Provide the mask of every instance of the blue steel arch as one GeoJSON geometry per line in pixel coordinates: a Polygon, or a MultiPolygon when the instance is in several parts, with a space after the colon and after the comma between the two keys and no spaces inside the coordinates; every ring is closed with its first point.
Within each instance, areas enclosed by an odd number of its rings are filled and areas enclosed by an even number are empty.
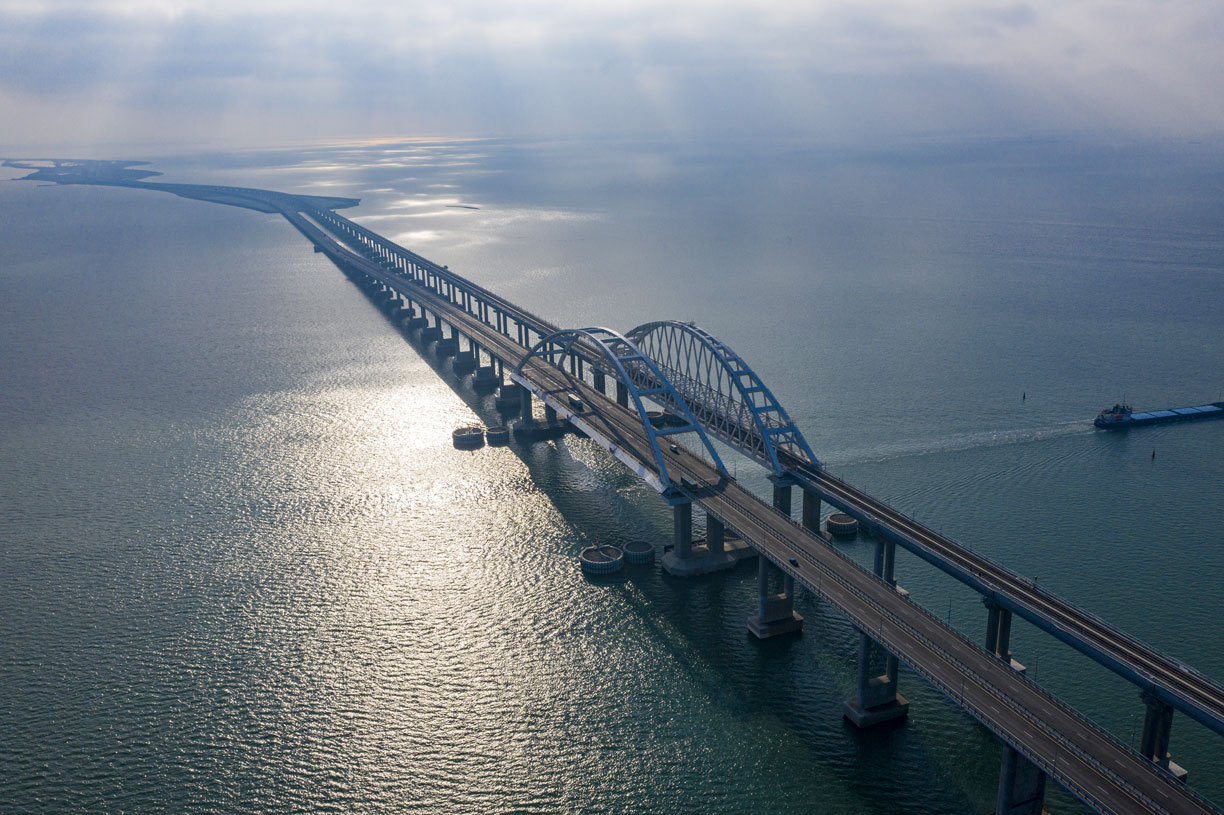
{"type": "Polygon", "coordinates": [[[565,371],[565,359],[580,360],[623,383],[637,410],[650,443],[664,491],[673,490],[676,485],[670,478],[659,441],[659,437],[695,431],[721,474],[729,474],[701,424],[685,404],[683,399],[651,358],[640,350],[635,343],[614,330],[601,327],[562,329],[542,338],[518,364],[516,374],[523,376],[525,366],[532,358],[542,358],[571,378],[575,371],[565,371]],[[680,415],[685,424],[656,429],[649,417],[643,398],[661,403],[680,415]]]}
{"type": "Polygon", "coordinates": [[[727,345],[693,323],[674,321],[656,321],[633,328],[626,336],[647,353],[672,384],[680,399],[714,436],[762,463],[778,476],[785,475],[791,460],[819,469],[820,463],[785,410],[749,365],[727,345]]]}

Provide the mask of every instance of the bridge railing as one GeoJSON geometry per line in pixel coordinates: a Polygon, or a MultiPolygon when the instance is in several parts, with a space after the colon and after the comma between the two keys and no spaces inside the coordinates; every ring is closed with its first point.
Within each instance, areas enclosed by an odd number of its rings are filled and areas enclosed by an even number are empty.
{"type": "MultiPolygon", "coordinates": [[[[460,289],[499,312],[509,315],[517,322],[537,333],[536,340],[556,331],[559,327],[540,317],[527,311],[474,282],[399,245],[355,222],[329,211],[311,211],[310,215],[333,229],[349,235],[370,246],[378,246],[390,254],[396,255],[422,273],[426,273],[437,281],[447,283],[449,288],[460,289]]],[[[447,296],[451,293],[439,287],[434,292],[447,296]]],[[[528,347],[535,342],[529,336],[523,345],[528,347]]],[[[419,277],[424,280],[424,274],[419,277]]]]}
{"type": "MultiPolygon", "coordinates": [[[[1017,702],[1011,694],[914,628],[909,622],[885,608],[846,579],[766,527],[764,531],[775,543],[815,565],[823,576],[829,577],[894,626],[956,668],[962,676],[975,678],[979,687],[993,691],[994,696],[1050,738],[1154,808],[1160,809],[1119,775],[1017,702]]],[[[1033,753],[1016,734],[984,710],[964,701],[962,688],[953,687],[905,653],[881,622],[873,623],[843,604],[836,604],[839,611],[860,631],[865,633],[946,695],[968,710],[993,731],[1090,805],[1101,807],[1101,800],[1057,770],[1057,757],[1052,761],[1033,753]]],[[[1041,696],[1077,720],[1095,737],[1131,754],[1137,761],[1148,763],[1139,752],[1101,728],[1093,721],[1026,676],[1012,672],[1008,678],[1025,686],[1027,691],[1041,696]]],[[[963,645],[993,659],[979,644],[942,621],[912,600],[897,595],[898,599],[906,604],[910,613],[921,616],[963,645]]],[[[866,570],[839,550],[791,519],[785,518],[798,534],[811,536],[825,551],[890,591],[896,591],[892,584],[866,570]]],[[[776,563],[780,568],[831,603],[833,599],[823,592],[821,580],[814,587],[786,563],[776,563]]],[[[743,491],[749,500],[756,501],[767,511],[778,512],[772,506],[753,494],[743,491]]],[[[1184,789],[1171,775],[1161,775],[1166,782],[1180,791],[1184,789]]],[[[1208,806],[1213,806],[1206,798],[1191,793],[1208,806]]]]}
{"type": "MultiPolygon", "coordinates": [[[[1094,645],[1095,640],[1082,628],[1071,628],[1050,616],[1046,610],[1034,606],[1022,597],[1015,595],[999,577],[1024,585],[1053,605],[1061,606],[1080,616],[1094,627],[1106,632],[1119,640],[1142,649],[1164,664],[1168,670],[1180,679],[1190,679],[1217,692],[1217,700],[1205,698],[1195,690],[1182,691],[1138,665],[1118,663],[1106,655],[1090,654],[1094,659],[1102,660],[1116,671],[1132,674],[1142,689],[1154,691],[1162,698],[1212,730],[1223,732],[1219,718],[1208,714],[1202,708],[1203,703],[1219,712],[1218,698],[1224,698],[1224,687],[1182,661],[1167,655],[1095,614],[1065,601],[1041,587],[1032,579],[984,557],[954,540],[931,529],[906,513],[873,498],[871,502],[879,505],[923,535],[938,540],[964,562],[958,566],[994,590],[988,595],[1013,605],[1030,621],[1048,630],[1054,627],[1065,634],[1062,638],[1078,650],[1088,647],[1105,650],[1105,644],[1094,645]]],[[[944,552],[932,549],[918,537],[877,514],[872,513],[871,522],[890,531],[895,537],[908,541],[907,545],[924,550],[937,565],[953,566],[944,552]]],[[[814,484],[818,477],[834,482],[852,494],[863,495],[861,491],[827,471],[821,471],[819,476],[803,473],[814,484]]]]}

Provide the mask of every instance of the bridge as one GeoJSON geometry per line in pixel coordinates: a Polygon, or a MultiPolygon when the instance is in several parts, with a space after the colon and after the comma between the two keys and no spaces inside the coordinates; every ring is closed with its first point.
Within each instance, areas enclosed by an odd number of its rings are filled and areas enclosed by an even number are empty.
{"type": "Polygon", "coordinates": [[[515,433],[522,439],[578,429],[652,487],[672,507],[674,540],[663,566],[677,576],[728,568],[746,553],[758,555],[758,605],[747,626],[759,638],[792,634],[803,627],[792,602],[800,586],[843,614],[859,632],[857,694],[844,705],[846,718],[862,728],[904,717],[909,705],[897,688],[901,661],[999,737],[1002,753],[996,812],[1002,815],[1039,815],[1049,777],[1100,813],[1208,813],[1221,811],[1185,785],[1185,773],[1169,759],[1172,713],[1177,710],[1224,735],[1224,686],[833,476],[824,468],[775,396],[740,356],[702,327],[673,321],[650,322],[622,334],[604,327],[561,328],[342,216],[335,209],[355,202],[236,187],[154,184],[105,173],[82,174],[58,164],[51,175],[38,168],[30,178],[157,189],[183,196],[281,214],[406,330],[454,361],[455,372],[472,371],[474,387],[497,388],[497,404],[518,414],[515,433]],[[1017,615],[1132,682],[1145,709],[1143,733],[1137,751],[1106,732],[1029,680],[1009,649],[1012,616],[1017,615]],[[983,596],[986,633],[982,644],[970,640],[909,599],[893,578],[897,545],[956,578],[983,596]],[[876,541],[874,569],[866,570],[839,552],[819,530],[822,500],[858,519],[876,541]],[[714,439],[762,465],[773,484],[769,504],[738,484],[723,465],[714,439]],[[706,513],[706,541],[692,541],[693,506],[706,513]],[[796,520],[791,499],[796,488],[803,501],[796,520]]]}

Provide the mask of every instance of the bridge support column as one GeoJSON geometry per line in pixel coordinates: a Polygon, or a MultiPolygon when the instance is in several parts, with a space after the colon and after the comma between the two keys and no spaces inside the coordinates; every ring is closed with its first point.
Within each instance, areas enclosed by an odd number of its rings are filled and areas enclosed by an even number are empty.
{"type": "Polygon", "coordinates": [[[794,482],[788,478],[782,477],[770,476],[773,483],[773,506],[781,512],[789,517],[792,510],[792,487],[794,482]]]}
{"type": "Polygon", "coordinates": [[[711,515],[707,514],[706,535],[706,540],[708,548],[711,554],[717,553],[721,553],[725,551],[725,527],[721,521],[711,515]]]}
{"type": "Polygon", "coordinates": [[[442,329],[440,319],[435,316],[434,325],[430,326],[428,323],[428,316],[423,313],[423,317],[426,321],[425,325],[422,329],[420,336],[421,342],[427,344],[431,342],[436,342],[442,339],[442,329]]]}
{"type": "Polygon", "coordinates": [[[1003,744],[1001,768],[996,807],[996,815],[1042,815],[1047,774],[1009,745],[1003,744]]]}
{"type": "Polygon", "coordinates": [[[804,528],[815,533],[819,534],[821,510],[821,500],[818,494],[810,490],[803,489],[802,494],[802,524],[804,528]]]}
{"type": "Polygon", "coordinates": [[[908,596],[908,591],[898,586],[894,575],[896,546],[894,541],[878,538],[876,541],[874,561],[874,573],[883,580],[890,584],[896,591],[904,596],[908,596]]]}
{"type": "Polygon", "coordinates": [[[677,553],[677,557],[681,560],[688,560],[692,554],[692,506],[691,502],[686,501],[673,505],[673,551],[677,553]]]}
{"type": "Polygon", "coordinates": [[[497,369],[497,360],[487,349],[483,349],[477,344],[473,343],[472,346],[475,356],[476,367],[472,385],[477,389],[486,392],[496,386],[499,380],[499,375],[497,369]],[[488,365],[482,365],[482,352],[488,359],[488,365]]]}
{"type": "Polygon", "coordinates": [[[606,376],[602,371],[596,370],[593,373],[593,386],[602,395],[606,395],[606,376]]]}
{"type": "Polygon", "coordinates": [[[534,425],[533,394],[527,387],[518,386],[520,401],[520,417],[523,424],[529,426],[534,425]]]}
{"type": "Polygon", "coordinates": [[[1022,674],[1026,673],[1026,667],[1013,659],[1010,647],[1010,632],[1013,612],[1000,606],[990,598],[986,598],[982,601],[988,610],[988,619],[985,646],[986,650],[997,658],[1006,663],[1016,672],[1022,674]]]}
{"type": "Polygon", "coordinates": [[[719,520],[707,514],[707,540],[694,542],[692,536],[692,502],[683,501],[673,505],[674,521],[674,535],[673,544],[663,557],[661,563],[665,571],[676,577],[689,577],[734,568],[739,551],[728,552],[725,543],[725,528],[719,520]]]}
{"type": "Polygon", "coordinates": [[[898,659],[893,655],[882,650],[869,635],[860,630],[860,642],[857,671],[858,672],[856,698],[843,702],[843,716],[860,729],[907,717],[909,704],[907,699],[896,692],[898,677],[898,659]],[[883,673],[876,673],[880,670],[879,657],[883,653],[883,673]]]}
{"type": "Polygon", "coordinates": [[[459,342],[457,329],[452,324],[449,329],[449,336],[438,340],[436,344],[436,353],[442,356],[452,356],[457,354],[459,349],[459,342]]]}
{"type": "Polygon", "coordinates": [[[758,559],[758,613],[748,618],[748,630],[759,639],[766,639],[787,634],[801,632],[804,618],[793,611],[794,582],[791,576],[783,572],[762,554],[758,559]],[[778,582],[781,576],[781,592],[775,592],[771,584],[778,582]]]}
{"type": "Polygon", "coordinates": [[[1176,780],[1184,783],[1188,775],[1186,770],[1171,761],[1168,749],[1170,741],[1172,719],[1174,711],[1171,706],[1148,692],[1144,692],[1142,696],[1146,709],[1143,730],[1139,750],[1142,755],[1170,772],[1176,780]]]}
{"type": "Polygon", "coordinates": [[[616,402],[621,406],[627,408],[628,406],[628,390],[625,384],[617,380],[616,385],[616,402]]]}
{"type": "Polygon", "coordinates": [[[895,543],[890,540],[877,540],[875,550],[874,573],[883,580],[895,586],[896,582],[894,575],[895,565],[895,543]]]}
{"type": "MultiPolygon", "coordinates": [[[[860,644],[858,660],[858,676],[856,699],[845,701],[843,708],[844,717],[860,728],[868,727],[907,716],[909,702],[897,692],[898,662],[896,657],[880,648],[868,634],[860,630],[860,644]],[[878,663],[877,652],[883,653],[883,673],[877,673],[880,667],[878,663]]],[[[894,576],[895,554],[895,545],[893,541],[880,539],[876,543],[874,566],[875,575],[896,588],[894,576]]]]}
{"type": "Polygon", "coordinates": [[[527,390],[515,382],[502,381],[498,388],[495,398],[495,408],[508,413],[518,411],[521,415],[522,409],[522,394],[527,390]]]}
{"type": "Polygon", "coordinates": [[[458,346],[453,364],[453,371],[457,374],[464,374],[475,370],[479,364],[479,346],[470,338],[468,338],[468,349],[466,352],[462,350],[462,343],[459,339],[455,340],[458,346]]]}

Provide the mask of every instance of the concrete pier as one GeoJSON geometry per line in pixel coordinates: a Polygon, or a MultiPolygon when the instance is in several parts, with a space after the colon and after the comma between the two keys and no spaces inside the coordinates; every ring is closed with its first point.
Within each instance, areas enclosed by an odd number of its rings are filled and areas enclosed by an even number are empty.
{"type": "Polygon", "coordinates": [[[787,634],[796,633],[802,631],[803,617],[793,611],[794,581],[790,575],[783,572],[763,555],[758,558],[758,604],[757,613],[748,619],[748,630],[759,639],[766,639],[787,634]],[[781,586],[775,587],[779,581],[781,586]]]}
{"type": "Polygon", "coordinates": [[[1010,631],[1013,612],[1000,606],[989,597],[982,600],[988,611],[988,618],[985,645],[985,649],[997,658],[1006,663],[1018,673],[1022,674],[1026,673],[1026,667],[1012,658],[1012,653],[1010,649],[1010,631]]]}
{"type": "MultiPolygon", "coordinates": [[[[860,640],[857,671],[857,689],[855,698],[843,704],[844,717],[860,728],[907,717],[909,702],[897,692],[898,662],[896,656],[881,649],[868,634],[860,629],[860,640]],[[879,664],[881,654],[883,660],[882,673],[879,664]]],[[[895,544],[891,541],[877,540],[874,561],[874,574],[895,588],[895,544]]]]}
{"type": "Polygon", "coordinates": [[[682,560],[687,559],[691,556],[692,538],[692,502],[684,501],[673,505],[673,527],[674,539],[673,552],[677,553],[682,560]]]}
{"type": "Polygon", "coordinates": [[[696,541],[692,539],[691,503],[674,504],[674,539],[672,547],[662,558],[662,566],[670,574],[677,577],[688,577],[731,569],[741,560],[756,555],[755,551],[744,540],[737,539],[728,541],[724,524],[714,516],[707,514],[705,540],[696,541]]]}
{"type": "Polygon", "coordinates": [[[453,325],[451,326],[449,336],[439,339],[436,345],[436,352],[441,356],[451,356],[457,354],[459,350],[459,340],[457,332],[453,325]]]}
{"type": "Polygon", "coordinates": [[[516,385],[520,398],[520,416],[523,423],[529,425],[535,423],[534,414],[534,410],[533,395],[529,389],[516,385]]]}
{"type": "Polygon", "coordinates": [[[520,410],[523,388],[516,383],[510,382],[503,382],[498,388],[495,398],[495,406],[500,410],[520,410]]]}
{"type": "Polygon", "coordinates": [[[805,488],[802,492],[802,507],[801,514],[803,527],[814,533],[819,534],[821,514],[821,500],[818,494],[805,488]]]}
{"type": "Polygon", "coordinates": [[[1002,750],[1001,770],[996,805],[996,815],[1042,815],[1043,811],[1046,780],[1047,776],[1042,770],[1009,745],[1004,744],[1002,750]]]}
{"type": "Polygon", "coordinates": [[[707,530],[706,543],[710,552],[716,552],[720,553],[725,551],[726,537],[726,532],[725,525],[718,519],[712,516],[707,516],[707,530]]]}
{"type": "Polygon", "coordinates": [[[877,540],[875,549],[874,564],[874,573],[885,581],[895,586],[895,543],[890,540],[877,540]]]}
{"type": "Polygon", "coordinates": [[[771,476],[770,479],[773,484],[773,506],[781,512],[789,517],[791,516],[792,508],[792,488],[795,482],[791,479],[786,477],[771,476]]]}
{"type": "Polygon", "coordinates": [[[498,379],[495,365],[481,366],[478,365],[475,370],[473,384],[475,387],[489,389],[495,386],[498,379]]]}
{"type": "MultiPolygon", "coordinates": [[[[522,441],[560,438],[575,430],[568,421],[556,421],[556,412],[546,406],[545,410],[546,416],[551,414],[546,422],[542,422],[535,420],[534,411],[533,395],[530,390],[516,385],[518,389],[520,419],[512,424],[516,439],[522,441]]],[[[503,390],[509,386],[503,385],[503,390]]]]}
{"type": "Polygon", "coordinates": [[[898,660],[894,655],[883,651],[868,634],[861,631],[857,668],[858,674],[856,697],[843,703],[843,716],[860,729],[907,717],[909,702],[897,692],[898,660]],[[880,673],[879,658],[883,654],[883,669],[880,673]]]}
{"type": "Polygon", "coordinates": [[[427,324],[421,329],[420,340],[424,343],[437,342],[442,339],[442,331],[440,321],[431,326],[427,324]]]}
{"type": "Polygon", "coordinates": [[[1170,760],[1169,747],[1173,714],[1173,708],[1155,696],[1146,692],[1140,695],[1146,707],[1145,716],[1139,751],[1142,755],[1168,771],[1177,780],[1184,783],[1188,775],[1188,771],[1170,760]]]}
{"type": "Polygon", "coordinates": [[[898,593],[908,597],[909,592],[898,586],[895,576],[895,560],[896,546],[892,540],[877,539],[874,558],[873,573],[891,585],[898,593]]]}

